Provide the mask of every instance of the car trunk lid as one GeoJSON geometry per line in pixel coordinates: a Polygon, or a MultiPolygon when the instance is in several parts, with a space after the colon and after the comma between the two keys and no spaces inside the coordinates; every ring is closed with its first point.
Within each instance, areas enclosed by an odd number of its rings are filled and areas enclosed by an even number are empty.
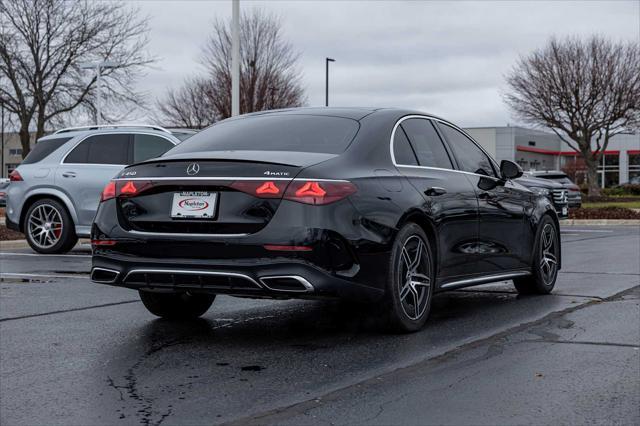
{"type": "Polygon", "coordinates": [[[287,187],[294,177],[305,167],[335,157],[330,154],[304,153],[285,153],[279,156],[264,152],[244,152],[198,153],[197,158],[170,158],[138,164],[123,170],[116,179],[119,217],[122,226],[130,231],[152,233],[177,233],[234,235],[256,233],[267,225],[277,210],[287,187]]]}

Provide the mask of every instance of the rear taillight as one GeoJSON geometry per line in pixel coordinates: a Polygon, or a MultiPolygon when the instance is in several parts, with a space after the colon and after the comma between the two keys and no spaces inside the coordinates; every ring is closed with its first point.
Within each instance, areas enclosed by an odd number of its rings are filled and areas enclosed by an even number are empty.
{"type": "Polygon", "coordinates": [[[101,195],[101,202],[103,202],[113,198],[116,196],[116,185],[115,181],[110,181],[104,188],[101,195]]]}
{"type": "Polygon", "coordinates": [[[14,182],[19,181],[23,181],[23,179],[19,172],[17,170],[13,170],[8,176],[10,181],[14,182]]]}
{"type": "Polygon", "coordinates": [[[346,181],[324,181],[303,180],[299,181],[293,181],[287,188],[284,198],[290,200],[308,204],[319,205],[326,205],[343,199],[355,193],[357,189],[355,185],[346,181]]]}
{"type": "Polygon", "coordinates": [[[234,182],[229,186],[234,189],[251,195],[260,198],[284,198],[289,200],[308,204],[319,205],[329,204],[340,200],[356,192],[357,189],[355,185],[346,181],[325,181],[303,180],[296,180],[289,182],[285,181],[263,180],[244,180],[234,182]]]}
{"type": "Polygon", "coordinates": [[[118,196],[132,197],[138,195],[142,192],[152,187],[152,181],[136,181],[126,180],[124,181],[110,181],[103,190],[101,197],[101,201],[105,201],[118,196]]]}
{"type": "Polygon", "coordinates": [[[255,180],[257,181],[248,180],[246,181],[235,181],[229,186],[234,189],[254,196],[260,198],[282,198],[288,182],[278,181],[270,181],[255,180]]]}
{"type": "Polygon", "coordinates": [[[121,194],[133,195],[137,193],[138,189],[135,185],[133,181],[128,181],[123,185],[121,186],[120,191],[121,194]]]}

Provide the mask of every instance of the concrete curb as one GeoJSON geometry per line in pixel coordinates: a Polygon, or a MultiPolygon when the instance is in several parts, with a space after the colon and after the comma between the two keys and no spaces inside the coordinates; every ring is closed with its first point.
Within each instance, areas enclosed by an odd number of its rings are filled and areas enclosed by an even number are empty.
{"type": "Polygon", "coordinates": [[[560,226],[617,226],[621,225],[628,226],[640,226],[640,219],[566,219],[560,221],[560,226]]]}
{"type": "MultiPolygon", "coordinates": [[[[18,240],[14,240],[0,241],[0,251],[10,249],[17,249],[30,248],[30,247],[25,239],[20,239],[18,240]]],[[[80,239],[78,244],[76,245],[75,249],[89,249],[91,248],[90,244],[90,240],[86,239],[80,239]]]]}
{"type": "Polygon", "coordinates": [[[14,240],[0,241],[0,250],[13,249],[29,248],[29,246],[26,240],[22,239],[20,240],[14,240]]]}

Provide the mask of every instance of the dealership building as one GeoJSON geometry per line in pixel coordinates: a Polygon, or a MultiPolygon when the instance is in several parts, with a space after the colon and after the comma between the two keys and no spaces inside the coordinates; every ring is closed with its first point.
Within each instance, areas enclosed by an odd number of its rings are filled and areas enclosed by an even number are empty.
{"type": "MultiPolygon", "coordinates": [[[[478,127],[465,129],[468,133],[499,161],[505,159],[517,162],[525,170],[565,170],[573,168],[580,174],[581,164],[580,155],[573,150],[555,134],[537,130],[514,126],[504,127],[478,127]]],[[[602,187],[609,187],[628,182],[632,178],[640,175],[640,133],[634,134],[619,134],[611,138],[602,158],[599,168],[599,182],[602,187]]]]}
{"type": "MultiPolygon", "coordinates": [[[[526,170],[566,170],[572,163],[577,164],[581,163],[576,152],[572,150],[555,134],[516,126],[504,127],[477,127],[464,129],[499,161],[505,159],[517,162],[526,170]]],[[[599,175],[600,183],[604,188],[628,182],[632,177],[640,176],[640,133],[636,134],[618,134],[611,139],[602,159],[602,163],[599,168],[599,175]]],[[[2,158],[2,174],[5,178],[22,160],[22,151],[19,136],[15,131],[4,135],[4,154],[2,158]]],[[[32,147],[34,142],[32,133],[32,147]]]]}

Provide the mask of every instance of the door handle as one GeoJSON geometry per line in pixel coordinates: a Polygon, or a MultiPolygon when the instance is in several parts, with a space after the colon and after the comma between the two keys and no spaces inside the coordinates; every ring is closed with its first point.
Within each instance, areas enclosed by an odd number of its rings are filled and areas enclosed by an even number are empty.
{"type": "Polygon", "coordinates": [[[496,198],[496,195],[489,192],[483,192],[479,194],[479,198],[482,199],[488,200],[492,200],[496,198]]]}
{"type": "Polygon", "coordinates": [[[63,177],[68,178],[74,178],[76,177],[76,173],[74,172],[63,172],[62,175],[63,177]]]}
{"type": "Polygon", "coordinates": [[[424,191],[425,195],[430,196],[437,196],[441,195],[446,194],[447,191],[443,188],[439,187],[431,187],[424,191]]]}

